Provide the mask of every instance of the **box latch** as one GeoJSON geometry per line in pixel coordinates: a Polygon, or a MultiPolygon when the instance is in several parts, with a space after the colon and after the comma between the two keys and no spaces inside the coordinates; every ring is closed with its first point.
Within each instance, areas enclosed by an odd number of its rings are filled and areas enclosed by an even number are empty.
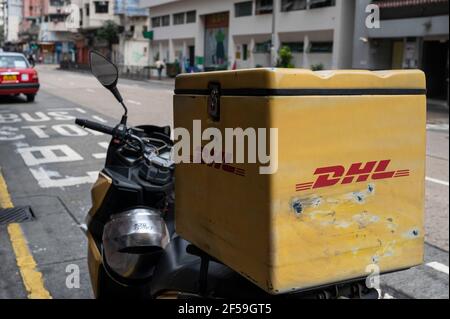
{"type": "Polygon", "coordinates": [[[220,121],[220,98],[221,92],[220,87],[220,83],[212,82],[211,81],[208,85],[209,94],[208,101],[208,114],[210,118],[214,121],[220,121]]]}

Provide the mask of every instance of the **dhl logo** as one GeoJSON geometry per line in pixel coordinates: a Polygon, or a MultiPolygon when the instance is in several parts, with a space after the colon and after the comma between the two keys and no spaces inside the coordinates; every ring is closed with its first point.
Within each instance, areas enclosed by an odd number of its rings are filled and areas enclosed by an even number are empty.
{"type": "Polygon", "coordinates": [[[335,166],[316,168],[314,175],[318,176],[315,181],[312,182],[296,184],[296,191],[299,192],[312,189],[316,189],[333,186],[339,184],[348,184],[368,181],[369,180],[381,180],[385,179],[406,177],[410,175],[410,170],[408,169],[393,171],[388,171],[388,167],[391,161],[392,160],[384,160],[380,161],[372,161],[365,163],[355,163],[351,165],[349,169],[347,169],[343,166],[339,165],[335,166]]]}
{"type": "MultiPolygon", "coordinates": [[[[198,164],[206,165],[206,166],[229,173],[237,175],[245,178],[246,172],[244,169],[239,168],[227,163],[226,162],[225,158],[226,156],[224,152],[222,152],[222,159],[221,163],[216,163],[213,161],[210,163],[206,163],[201,156],[200,158],[200,162],[198,164]]],[[[194,158],[191,154],[190,158],[192,163],[195,163],[194,158]]],[[[213,158],[211,155],[211,159],[213,160],[213,158]]]]}

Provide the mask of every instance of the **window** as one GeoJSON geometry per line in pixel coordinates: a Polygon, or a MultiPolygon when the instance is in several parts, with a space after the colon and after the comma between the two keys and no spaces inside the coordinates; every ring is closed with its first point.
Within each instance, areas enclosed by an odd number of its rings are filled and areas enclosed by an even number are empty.
{"type": "Polygon", "coordinates": [[[133,33],[134,33],[135,29],[135,26],[134,25],[130,25],[130,32],[133,33]]]}
{"type": "Polygon", "coordinates": [[[142,28],[142,32],[144,33],[148,32],[148,28],[147,25],[144,25],[142,28]]]}
{"type": "Polygon", "coordinates": [[[312,42],[310,46],[310,48],[309,52],[314,53],[332,53],[333,51],[333,43],[331,42],[312,42]]]}
{"type": "Polygon", "coordinates": [[[186,12],[186,23],[195,23],[196,21],[196,11],[190,11],[186,12]]]}
{"type": "Polygon", "coordinates": [[[243,44],[242,48],[243,54],[243,59],[245,62],[248,58],[248,46],[247,44],[243,44]]]}
{"type": "Polygon", "coordinates": [[[170,15],[166,15],[161,17],[162,25],[163,26],[169,26],[170,24],[170,15]]]}
{"type": "Polygon", "coordinates": [[[95,13],[108,13],[109,2],[107,1],[94,1],[95,11],[95,13]]]}
{"type": "Polygon", "coordinates": [[[284,12],[299,10],[305,10],[307,7],[307,0],[282,0],[281,3],[281,11],[284,12]]]}
{"type": "Polygon", "coordinates": [[[175,25],[179,25],[184,24],[185,18],[185,14],[184,12],[182,13],[173,14],[173,24],[175,25]]]}
{"type": "Polygon", "coordinates": [[[245,2],[236,3],[234,4],[235,8],[235,17],[251,16],[252,15],[253,3],[252,1],[247,1],[245,2]]]}
{"type": "Polygon", "coordinates": [[[273,7],[273,0],[256,0],[255,5],[256,5],[255,10],[255,14],[258,15],[264,14],[268,14],[272,13],[273,7]]]}
{"type": "Polygon", "coordinates": [[[310,9],[326,7],[333,6],[335,6],[335,0],[310,0],[310,9]]]}
{"type": "Polygon", "coordinates": [[[85,8],[86,16],[89,16],[90,14],[90,5],[89,4],[85,4],[85,8]]]}
{"type": "Polygon", "coordinates": [[[271,41],[267,41],[265,42],[259,43],[255,43],[255,53],[269,53],[270,51],[271,41]]]}
{"type": "Polygon", "coordinates": [[[301,42],[286,42],[281,44],[283,45],[281,46],[285,46],[289,47],[292,53],[299,53],[303,52],[303,50],[304,44],[301,42]]]}
{"type": "Polygon", "coordinates": [[[153,28],[160,27],[161,25],[161,17],[153,17],[151,20],[152,29],[153,28]]]}
{"type": "Polygon", "coordinates": [[[62,6],[66,3],[65,2],[64,0],[50,0],[50,6],[62,6]]]}
{"type": "Polygon", "coordinates": [[[54,23],[63,22],[65,21],[65,16],[59,15],[49,15],[50,21],[54,23]]]}
{"type": "Polygon", "coordinates": [[[0,54],[0,68],[18,68],[22,69],[30,67],[27,61],[23,56],[5,55],[1,55],[1,52],[0,54]]]}

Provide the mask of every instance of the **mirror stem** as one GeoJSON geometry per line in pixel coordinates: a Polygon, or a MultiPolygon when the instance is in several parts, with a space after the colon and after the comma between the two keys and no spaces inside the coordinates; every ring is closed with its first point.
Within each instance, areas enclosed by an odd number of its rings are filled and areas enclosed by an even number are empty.
{"type": "Polygon", "coordinates": [[[127,112],[128,112],[127,108],[123,102],[122,100],[121,102],[120,102],[123,107],[125,111],[125,112],[122,117],[121,120],[121,122],[120,123],[126,126],[127,120],[127,112]]]}
{"type": "Polygon", "coordinates": [[[126,124],[127,120],[127,116],[128,110],[126,106],[123,101],[123,99],[119,91],[115,85],[111,90],[112,93],[115,97],[120,103],[124,109],[125,112],[124,113],[121,120],[121,124],[127,125],[126,124]]]}

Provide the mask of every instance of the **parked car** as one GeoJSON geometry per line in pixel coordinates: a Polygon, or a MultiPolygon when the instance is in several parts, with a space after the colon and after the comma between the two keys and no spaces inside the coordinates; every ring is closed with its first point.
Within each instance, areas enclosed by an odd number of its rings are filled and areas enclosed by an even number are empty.
{"type": "Polygon", "coordinates": [[[39,83],[37,71],[32,67],[26,57],[22,53],[0,52],[0,95],[15,95],[24,94],[26,97],[28,102],[33,102],[39,89],[39,83]]]}

